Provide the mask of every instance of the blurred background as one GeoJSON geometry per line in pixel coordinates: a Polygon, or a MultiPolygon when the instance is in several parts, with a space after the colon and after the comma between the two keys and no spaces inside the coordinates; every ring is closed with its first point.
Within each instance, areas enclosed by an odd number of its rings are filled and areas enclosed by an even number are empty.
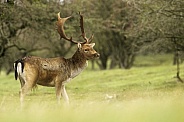
{"type": "Polygon", "coordinates": [[[184,57],[184,0],[0,0],[0,118],[1,122],[41,122],[65,121],[74,122],[147,122],[184,122],[184,84],[182,83],[184,78],[184,63],[182,64],[184,57]],[[57,13],[60,12],[62,17],[73,16],[65,22],[65,32],[68,37],[72,37],[77,41],[82,41],[79,23],[79,17],[78,12],[82,13],[84,17],[84,26],[87,38],[94,34],[95,50],[100,53],[100,59],[89,61],[89,66],[83,73],[68,83],[66,88],[71,102],[70,107],[58,106],[56,103],[55,92],[54,88],[49,88],[40,86],[27,95],[24,108],[20,109],[19,95],[18,91],[20,87],[19,83],[15,82],[13,72],[13,65],[14,61],[25,56],[33,55],[47,58],[61,56],[67,58],[71,57],[75,53],[77,46],[65,40],[60,38],[56,30],[57,13]]]}
{"type": "MultiPolygon", "coordinates": [[[[92,61],[90,69],[94,70],[98,69],[103,70],[116,68],[129,69],[139,64],[135,65],[135,61],[138,56],[152,56],[162,54],[168,54],[173,64],[179,64],[184,58],[184,4],[183,0],[103,0],[29,0],[1,0],[0,7],[0,70],[4,70],[8,75],[13,69],[13,62],[19,58],[30,55],[45,57],[52,57],[63,56],[67,58],[73,56],[76,46],[60,38],[56,30],[57,13],[61,11],[61,17],[66,17],[72,15],[72,18],[65,23],[65,31],[67,36],[75,39],[81,41],[79,37],[80,36],[79,19],[78,12],[80,11],[84,17],[84,26],[87,36],[89,37],[94,34],[93,42],[96,43],[95,49],[99,52],[101,56],[99,60],[92,61]]],[[[140,62],[146,60],[143,57],[140,62]]]]}

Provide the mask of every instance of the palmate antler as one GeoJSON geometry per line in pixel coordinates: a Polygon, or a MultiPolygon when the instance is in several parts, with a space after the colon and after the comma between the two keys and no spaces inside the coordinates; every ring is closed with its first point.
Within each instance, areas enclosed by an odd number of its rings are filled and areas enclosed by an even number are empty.
{"type": "Polygon", "coordinates": [[[80,26],[82,34],[83,35],[81,35],[86,42],[87,43],[91,43],[92,40],[94,35],[93,35],[88,39],[85,34],[83,23],[83,17],[79,11],[80,19],[80,26]]]}
{"type": "Polygon", "coordinates": [[[81,33],[81,35],[85,41],[86,42],[78,42],[73,40],[72,37],[70,38],[67,37],[64,31],[64,25],[65,21],[71,17],[71,16],[65,18],[61,18],[60,15],[60,11],[58,14],[58,20],[56,24],[57,26],[57,30],[60,35],[60,38],[64,38],[66,40],[76,44],[79,43],[83,44],[86,43],[91,43],[92,39],[93,39],[93,35],[88,39],[85,34],[83,22],[83,17],[79,11],[80,19],[80,26],[82,35],[81,33]]]}

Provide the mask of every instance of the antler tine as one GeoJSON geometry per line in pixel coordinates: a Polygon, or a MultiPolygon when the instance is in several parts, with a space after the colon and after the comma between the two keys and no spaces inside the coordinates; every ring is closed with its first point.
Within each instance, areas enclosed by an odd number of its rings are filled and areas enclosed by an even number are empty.
{"type": "Polygon", "coordinates": [[[84,29],[83,20],[83,14],[82,16],[80,12],[79,11],[80,19],[80,26],[82,34],[81,35],[85,41],[84,43],[88,43],[88,40],[90,40],[86,37],[84,29]]]}
{"type": "Polygon", "coordinates": [[[88,43],[91,43],[94,36],[94,34],[92,34],[88,41],[88,43]]]}
{"type": "Polygon", "coordinates": [[[65,21],[71,17],[71,16],[65,18],[61,18],[60,15],[60,11],[58,14],[58,21],[56,22],[57,28],[58,33],[60,34],[60,38],[64,38],[64,39],[74,43],[76,44],[79,42],[75,42],[73,39],[72,41],[72,37],[70,38],[67,37],[64,31],[64,25],[65,21]]]}

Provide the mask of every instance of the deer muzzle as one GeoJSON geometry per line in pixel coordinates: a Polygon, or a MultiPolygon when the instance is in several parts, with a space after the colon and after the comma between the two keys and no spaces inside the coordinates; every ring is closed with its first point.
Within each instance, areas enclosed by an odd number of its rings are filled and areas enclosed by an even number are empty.
{"type": "Polygon", "coordinates": [[[99,53],[95,53],[94,56],[95,58],[99,58],[100,56],[100,54],[99,53]]]}

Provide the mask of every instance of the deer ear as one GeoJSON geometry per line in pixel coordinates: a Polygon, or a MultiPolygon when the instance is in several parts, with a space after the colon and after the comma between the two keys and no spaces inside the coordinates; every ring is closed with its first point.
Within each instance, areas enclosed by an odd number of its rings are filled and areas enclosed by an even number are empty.
{"type": "Polygon", "coordinates": [[[82,47],[80,43],[78,43],[78,48],[81,49],[81,47],[82,47]]]}
{"type": "Polygon", "coordinates": [[[95,46],[95,43],[92,43],[90,44],[92,48],[93,47],[95,46]]]}

